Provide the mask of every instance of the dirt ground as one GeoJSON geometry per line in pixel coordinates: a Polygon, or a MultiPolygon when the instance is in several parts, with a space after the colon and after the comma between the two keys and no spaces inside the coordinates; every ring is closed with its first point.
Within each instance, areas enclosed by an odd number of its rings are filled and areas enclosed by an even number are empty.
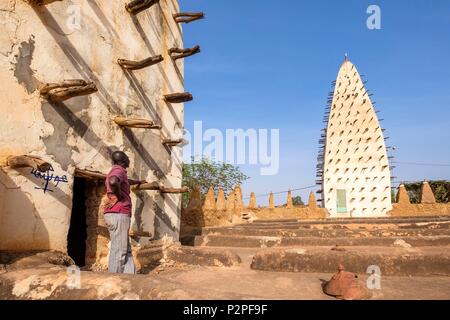
{"type": "MultiPolygon", "coordinates": [[[[202,300],[207,299],[230,300],[239,299],[300,300],[335,300],[322,292],[322,283],[330,279],[333,274],[275,272],[257,271],[250,269],[250,263],[254,253],[251,249],[241,249],[237,251],[243,261],[240,265],[231,267],[219,267],[187,265],[169,261],[154,269],[149,274],[135,275],[116,275],[83,271],[80,276],[80,288],[71,289],[67,287],[67,271],[65,266],[48,263],[45,254],[24,257],[0,269],[0,299],[185,299],[202,300]]],[[[450,277],[441,276],[423,277],[413,277],[387,276],[381,278],[381,290],[372,290],[372,299],[442,300],[450,300],[450,277]]],[[[359,275],[364,282],[369,275],[359,275]]]]}

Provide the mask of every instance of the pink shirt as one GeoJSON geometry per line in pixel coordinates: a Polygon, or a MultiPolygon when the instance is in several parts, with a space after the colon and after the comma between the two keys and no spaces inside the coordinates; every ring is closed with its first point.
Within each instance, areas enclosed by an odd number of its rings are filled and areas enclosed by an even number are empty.
{"type": "Polygon", "coordinates": [[[107,194],[109,196],[114,194],[111,189],[109,182],[110,178],[114,176],[119,180],[121,193],[121,200],[116,203],[115,205],[110,208],[105,208],[104,213],[112,213],[127,214],[131,216],[132,205],[130,195],[130,187],[127,175],[127,171],[123,167],[119,165],[114,165],[109,173],[107,174],[105,184],[106,184],[107,194]]]}

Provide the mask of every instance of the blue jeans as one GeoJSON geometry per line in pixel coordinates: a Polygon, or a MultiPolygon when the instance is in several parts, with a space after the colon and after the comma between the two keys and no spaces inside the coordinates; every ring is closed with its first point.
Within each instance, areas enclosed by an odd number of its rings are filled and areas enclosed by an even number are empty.
{"type": "Polygon", "coordinates": [[[136,272],[132,254],[131,246],[128,234],[130,228],[131,218],[127,215],[123,214],[109,213],[105,215],[105,219],[110,235],[111,242],[110,249],[108,271],[112,273],[120,273],[135,274],[136,272]]]}

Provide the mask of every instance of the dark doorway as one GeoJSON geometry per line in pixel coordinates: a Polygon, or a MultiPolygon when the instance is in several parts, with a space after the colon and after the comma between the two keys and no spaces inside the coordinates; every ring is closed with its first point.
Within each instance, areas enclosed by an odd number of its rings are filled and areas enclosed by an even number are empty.
{"type": "Polygon", "coordinates": [[[86,179],[74,177],[73,198],[71,217],[70,226],[68,236],[68,254],[75,262],[77,266],[81,267],[85,266],[86,244],[87,235],[86,212],[86,179]]]}

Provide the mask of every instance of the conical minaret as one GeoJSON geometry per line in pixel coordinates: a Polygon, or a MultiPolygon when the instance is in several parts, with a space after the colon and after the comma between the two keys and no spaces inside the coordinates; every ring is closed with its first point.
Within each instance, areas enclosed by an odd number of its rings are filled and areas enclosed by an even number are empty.
{"type": "Polygon", "coordinates": [[[324,121],[327,125],[320,142],[322,145],[318,160],[318,182],[322,187],[322,203],[332,217],[353,217],[384,216],[392,209],[391,198],[391,179],[389,163],[383,132],[381,128],[369,94],[366,89],[363,81],[355,66],[350,61],[346,58],[339,71],[334,90],[328,97],[329,106],[324,121]]]}

